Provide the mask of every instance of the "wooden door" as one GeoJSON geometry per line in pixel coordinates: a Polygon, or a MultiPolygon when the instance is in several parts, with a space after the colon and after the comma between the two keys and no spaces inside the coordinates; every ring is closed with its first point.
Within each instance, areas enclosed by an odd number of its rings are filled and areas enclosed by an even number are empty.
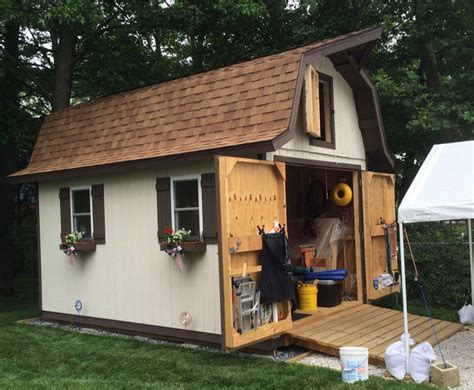
{"type": "Polygon", "coordinates": [[[232,278],[243,275],[250,275],[258,283],[261,270],[261,259],[262,241],[258,233],[257,225],[261,227],[265,225],[266,231],[270,230],[275,220],[279,221],[281,225],[286,225],[285,163],[229,157],[216,157],[216,174],[218,190],[219,235],[219,250],[221,293],[221,306],[223,345],[224,349],[229,350],[249,345],[278,335],[283,332],[292,328],[290,302],[278,303],[279,320],[241,334],[237,332],[233,325],[233,311],[232,278]]]}
{"type": "MultiPolygon", "coordinates": [[[[379,275],[387,272],[388,266],[385,232],[383,225],[385,223],[390,224],[394,223],[396,219],[395,204],[395,175],[366,171],[362,171],[362,178],[363,222],[363,228],[365,268],[365,279],[367,299],[371,301],[400,290],[398,285],[381,290],[375,290],[373,283],[373,279],[379,275]]],[[[392,271],[398,270],[398,263],[396,257],[392,261],[392,271]]]]}

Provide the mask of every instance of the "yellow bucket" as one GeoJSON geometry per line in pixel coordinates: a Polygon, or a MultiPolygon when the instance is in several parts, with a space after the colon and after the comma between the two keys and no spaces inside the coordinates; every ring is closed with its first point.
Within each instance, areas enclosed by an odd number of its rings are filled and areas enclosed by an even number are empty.
{"type": "Polygon", "coordinates": [[[317,311],[317,292],[318,292],[316,284],[299,284],[298,287],[299,305],[299,309],[305,311],[317,311]]]}

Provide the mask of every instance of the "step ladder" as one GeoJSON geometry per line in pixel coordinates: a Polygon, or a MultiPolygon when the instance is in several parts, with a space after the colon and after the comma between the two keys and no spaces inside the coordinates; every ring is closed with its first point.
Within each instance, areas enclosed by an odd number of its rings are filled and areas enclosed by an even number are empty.
{"type": "Polygon", "coordinates": [[[259,326],[260,298],[260,291],[256,289],[256,283],[249,277],[238,277],[233,279],[234,327],[238,333],[245,333],[259,326]]]}

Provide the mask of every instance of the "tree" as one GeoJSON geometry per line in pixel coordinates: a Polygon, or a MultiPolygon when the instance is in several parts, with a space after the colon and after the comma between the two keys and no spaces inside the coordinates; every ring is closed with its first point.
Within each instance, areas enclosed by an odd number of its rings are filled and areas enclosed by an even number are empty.
{"type": "Polygon", "coordinates": [[[12,295],[14,291],[14,282],[13,278],[14,272],[13,235],[14,207],[14,189],[6,177],[15,170],[17,157],[14,139],[15,120],[18,110],[18,96],[19,92],[17,74],[19,51],[18,52],[20,29],[19,22],[13,19],[4,24],[4,43],[2,61],[2,74],[0,78],[0,200],[0,288],[0,295],[12,295]]]}

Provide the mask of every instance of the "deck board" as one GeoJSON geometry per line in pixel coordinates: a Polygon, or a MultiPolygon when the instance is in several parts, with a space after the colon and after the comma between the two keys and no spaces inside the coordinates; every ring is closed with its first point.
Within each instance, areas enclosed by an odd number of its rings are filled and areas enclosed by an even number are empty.
{"type": "MultiPolygon", "coordinates": [[[[384,364],[384,353],[387,346],[398,340],[403,332],[403,313],[398,311],[365,304],[358,304],[352,302],[342,305],[338,310],[334,309],[330,311],[314,313],[310,316],[295,322],[292,330],[286,332],[287,343],[297,345],[312,350],[337,356],[340,347],[346,345],[364,346],[369,348],[369,361],[374,364],[384,364]]],[[[434,345],[435,341],[432,333],[431,324],[428,317],[409,314],[408,318],[410,333],[416,343],[427,341],[434,345]]],[[[438,340],[441,341],[460,331],[464,327],[460,324],[433,319],[433,324],[437,332],[438,340]]]]}

